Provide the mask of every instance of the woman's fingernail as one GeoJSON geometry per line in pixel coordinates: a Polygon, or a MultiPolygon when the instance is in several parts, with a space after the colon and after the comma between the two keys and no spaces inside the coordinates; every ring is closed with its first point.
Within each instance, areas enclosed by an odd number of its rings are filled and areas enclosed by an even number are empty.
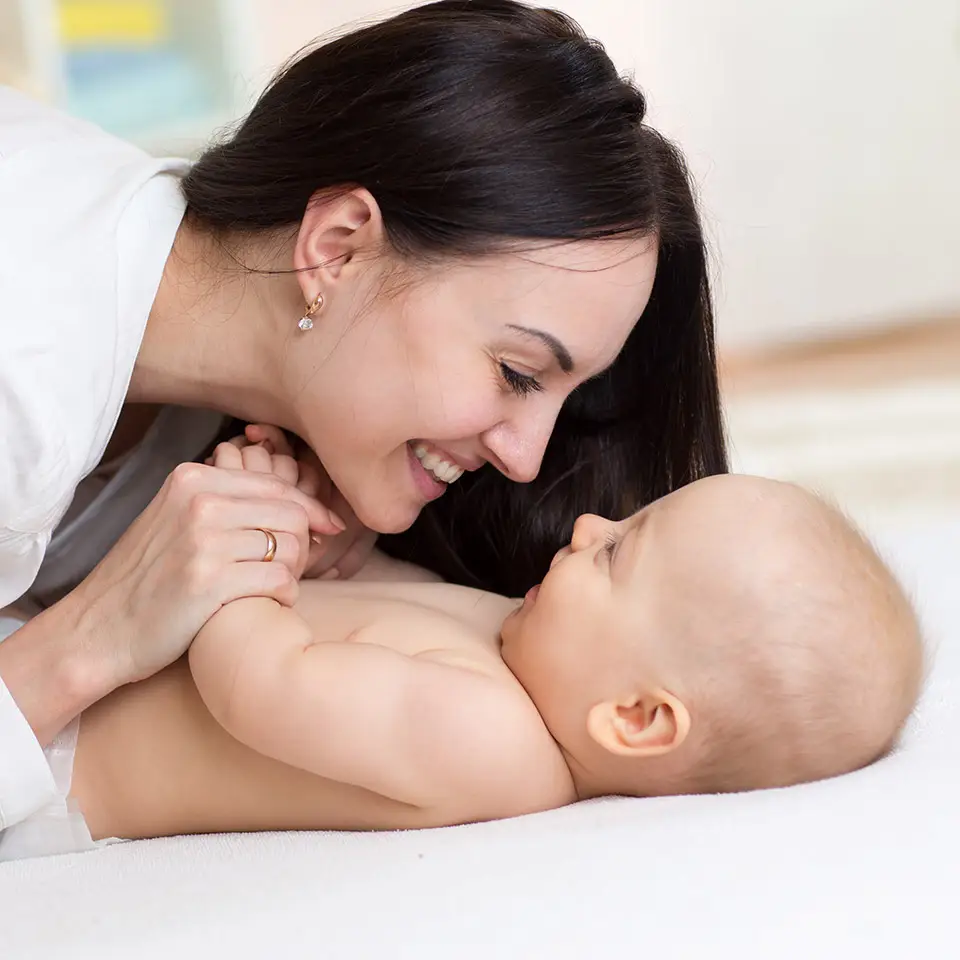
{"type": "Polygon", "coordinates": [[[329,515],[331,523],[335,526],[341,531],[346,531],[346,523],[337,515],[330,510],[329,515]]]}
{"type": "Polygon", "coordinates": [[[311,534],[310,537],[311,542],[318,545],[322,545],[322,537],[318,534],[311,534]]]}
{"type": "Polygon", "coordinates": [[[338,569],[334,567],[330,569],[320,576],[320,580],[327,581],[339,579],[340,574],[338,569]]]}

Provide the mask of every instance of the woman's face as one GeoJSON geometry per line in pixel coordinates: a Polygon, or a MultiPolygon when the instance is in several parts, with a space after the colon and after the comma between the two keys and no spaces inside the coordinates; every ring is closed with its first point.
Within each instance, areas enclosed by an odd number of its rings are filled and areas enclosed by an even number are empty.
{"type": "Polygon", "coordinates": [[[649,300],[656,268],[656,242],[649,238],[547,245],[536,250],[492,256],[467,263],[433,268],[391,294],[374,264],[368,264],[351,287],[340,286],[317,317],[315,330],[301,336],[288,364],[304,435],[362,522],[380,532],[398,532],[410,527],[425,504],[439,496],[465,472],[490,464],[515,482],[528,482],[537,475],[548,439],[565,398],[582,382],[601,373],[614,361],[649,300]]]}

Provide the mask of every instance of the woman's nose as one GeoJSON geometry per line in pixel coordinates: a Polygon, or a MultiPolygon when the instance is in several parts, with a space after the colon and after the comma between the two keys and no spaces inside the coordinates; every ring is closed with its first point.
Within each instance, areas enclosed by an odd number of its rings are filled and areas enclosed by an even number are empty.
{"type": "Polygon", "coordinates": [[[492,461],[510,480],[523,483],[533,481],[539,473],[546,447],[553,430],[559,410],[544,406],[537,410],[532,410],[514,419],[501,421],[482,435],[484,444],[492,455],[492,461]]]}

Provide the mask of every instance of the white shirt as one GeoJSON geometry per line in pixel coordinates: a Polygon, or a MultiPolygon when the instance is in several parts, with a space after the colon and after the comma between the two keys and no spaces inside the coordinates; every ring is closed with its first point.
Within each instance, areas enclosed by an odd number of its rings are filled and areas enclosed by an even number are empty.
{"type": "MultiPolygon", "coordinates": [[[[0,86],[0,608],[18,599],[33,584],[52,534],[70,504],[77,485],[98,465],[117,421],[162,272],[185,208],[178,177],[188,168],[185,160],[157,160],[87,124],[64,116],[0,86]]],[[[50,800],[55,785],[39,745],[0,677],[0,830],[26,817],[50,800]]]]}

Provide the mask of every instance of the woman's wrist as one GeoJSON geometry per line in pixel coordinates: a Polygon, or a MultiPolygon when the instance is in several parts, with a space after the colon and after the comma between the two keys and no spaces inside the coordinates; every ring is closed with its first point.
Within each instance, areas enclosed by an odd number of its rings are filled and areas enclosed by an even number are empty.
{"type": "Polygon", "coordinates": [[[112,664],[95,653],[98,645],[84,635],[76,599],[71,595],[33,618],[0,644],[0,677],[41,744],[45,746],[75,717],[85,709],[123,683],[112,664]]]}

